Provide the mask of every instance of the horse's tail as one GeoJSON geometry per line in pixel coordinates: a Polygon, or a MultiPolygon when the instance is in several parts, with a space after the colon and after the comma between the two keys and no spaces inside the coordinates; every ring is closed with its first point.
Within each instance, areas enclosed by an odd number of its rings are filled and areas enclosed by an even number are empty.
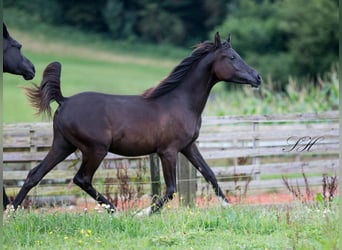
{"type": "Polygon", "coordinates": [[[60,85],[61,64],[58,62],[53,62],[48,65],[44,71],[42,80],[40,86],[33,84],[34,86],[31,88],[25,88],[27,95],[32,106],[38,109],[37,114],[46,113],[50,117],[52,117],[50,103],[53,101],[55,101],[60,105],[66,98],[63,97],[61,92],[60,85]]]}

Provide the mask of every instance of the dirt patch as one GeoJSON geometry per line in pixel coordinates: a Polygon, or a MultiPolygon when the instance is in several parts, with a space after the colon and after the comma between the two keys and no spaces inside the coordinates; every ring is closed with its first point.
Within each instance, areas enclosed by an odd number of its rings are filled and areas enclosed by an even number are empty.
{"type": "MultiPolygon", "coordinates": [[[[284,192],[272,193],[263,193],[248,195],[244,198],[230,197],[230,201],[232,205],[237,204],[256,204],[254,205],[261,204],[274,204],[291,203],[297,200],[288,192],[284,192]]],[[[41,211],[42,209],[49,212],[56,212],[60,211],[71,212],[86,212],[90,211],[105,212],[105,207],[100,206],[94,201],[90,198],[81,198],[77,199],[77,202],[72,205],[52,206],[54,207],[45,206],[42,208],[37,209],[37,211],[41,211]]],[[[117,211],[122,211],[137,210],[148,207],[151,201],[149,197],[146,196],[138,200],[122,202],[117,202],[117,211]]],[[[196,206],[201,208],[215,206],[219,204],[217,197],[196,197],[196,206]]],[[[180,205],[177,198],[170,202],[165,206],[168,208],[176,208],[180,205]]]]}

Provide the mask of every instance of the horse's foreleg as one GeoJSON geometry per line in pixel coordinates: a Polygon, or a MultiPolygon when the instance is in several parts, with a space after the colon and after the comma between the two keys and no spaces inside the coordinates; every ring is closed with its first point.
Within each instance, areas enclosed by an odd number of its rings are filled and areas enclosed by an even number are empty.
{"type": "Polygon", "coordinates": [[[95,172],[104,158],[107,153],[106,151],[96,152],[89,150],[90,153],[83,153],[82,163],[77,173],[73,179],[74,183],[77,185],[94,199],[100,204],[104,204],[108,205],[107,210],[110,212],[115,212],[116,210],[115,206],[110,202],[100,193],[93,187],[92,183],[92,179],[95,172]]]}
{"type": "Polygon", "coordinates": [[[142,216],[149,215],[158,211],[169,201],[167,200],[172,200],[176,191],[176,166],[177,152],[173,152],[167,151],[169,152],[164,152],[159,154],[159,156],[161,160],[164,178],[166,186],[166,190],[164,196],[160,198],[153,202],[151,206],[145,209],[144,209],[137,214],[138,217],[142,216]]]}
{"type": "Polygon", "coordinates": [[[207,182],[211,183],[215,192],[215,193],[219,198],[221,202],[224,207],[228,207],[229,203],[218,184],[216,177],[214,173],[205,161],[201,154],[200,153],[196,145],[196,144],[193,143],[186,148],[181,151],[184,155],[193,165],[203,176],[207,182]]]}

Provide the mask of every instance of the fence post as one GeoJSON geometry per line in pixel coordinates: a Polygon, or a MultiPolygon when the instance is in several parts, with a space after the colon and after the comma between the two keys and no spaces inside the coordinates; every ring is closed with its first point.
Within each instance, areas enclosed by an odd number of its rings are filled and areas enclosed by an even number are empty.
{"type": "Polygon", "coordinates": [[[150,170],[151,180],[152,202],[153,202],[160,196],[161,192],[160,172],[159,162],[159,158],[157,154],[156,153],[149,155],[150,161],[150,170]]]}
{"type": "MultiPolygon", "coordinates": [[[[31,124],[30,127],[29,133],[30,139],[30,153],[35,153],[37,152],[37,148],[35,140],[35,136],[36,130],[31,124]]],[[[32,194],[32,199],[33,205],[36,201],[36,197],[38,196],[38,189],[39,189],[38,185],[36,186],[35,186],[31,192],[32,194]]],[[[34,168],[36,166],[37,162],[35,161],[31,161],[30,164],[30,170],[34,168]]]]}
{"type": "Polygon", "coordinates": [[[177,186],[179,197],[179,201],[181,205],[186,206],[191,206],[195,204],[196,192],[197,185],[196,180],[196,170],[190,163],[183,155],[179,153],[178,155],[177,164],[177,186]]]}
{"type": "MultiPolygon", "coordinates": [[[[255,136],[255,133],[259,130],[259,126],[258,122],[253,122],[253,130],[254,134],[253,143],[253,149],[257,148],[259,145],[259,143],[255,136]]],[[[260,180],[260,170],[258,169],[253,169],[253,174],[252,172],[253,180],[260,180]]],[[[252,163],[254,166],[257,165],[259,166],[260,161],[259,158],[260,157],[254,156],[252,159],[252,163]]]]}

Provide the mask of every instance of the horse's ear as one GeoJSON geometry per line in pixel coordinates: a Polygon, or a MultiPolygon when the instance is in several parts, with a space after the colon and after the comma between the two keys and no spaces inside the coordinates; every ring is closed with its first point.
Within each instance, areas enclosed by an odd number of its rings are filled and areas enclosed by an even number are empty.
{"type": "Polygon", "coordinates": [[[231,33],[228,34],[227,42],[230,44],[231,44],[231,33]]]}
{"type": "Polygon", "coordinates": [[[216,32],[215,35],[214,40],[215,40],[214,44],[215,42],[215,47],[218,48],[222,47],[221,46],[221,41],[220,36],[218,32],[216,32]]]}
{"type": "Polygon", "coordinates": [[[3,22],[3,36],[4,38],[8,38],[9,34],[7,30],[7,28],[5,24],[3,22]]]}

